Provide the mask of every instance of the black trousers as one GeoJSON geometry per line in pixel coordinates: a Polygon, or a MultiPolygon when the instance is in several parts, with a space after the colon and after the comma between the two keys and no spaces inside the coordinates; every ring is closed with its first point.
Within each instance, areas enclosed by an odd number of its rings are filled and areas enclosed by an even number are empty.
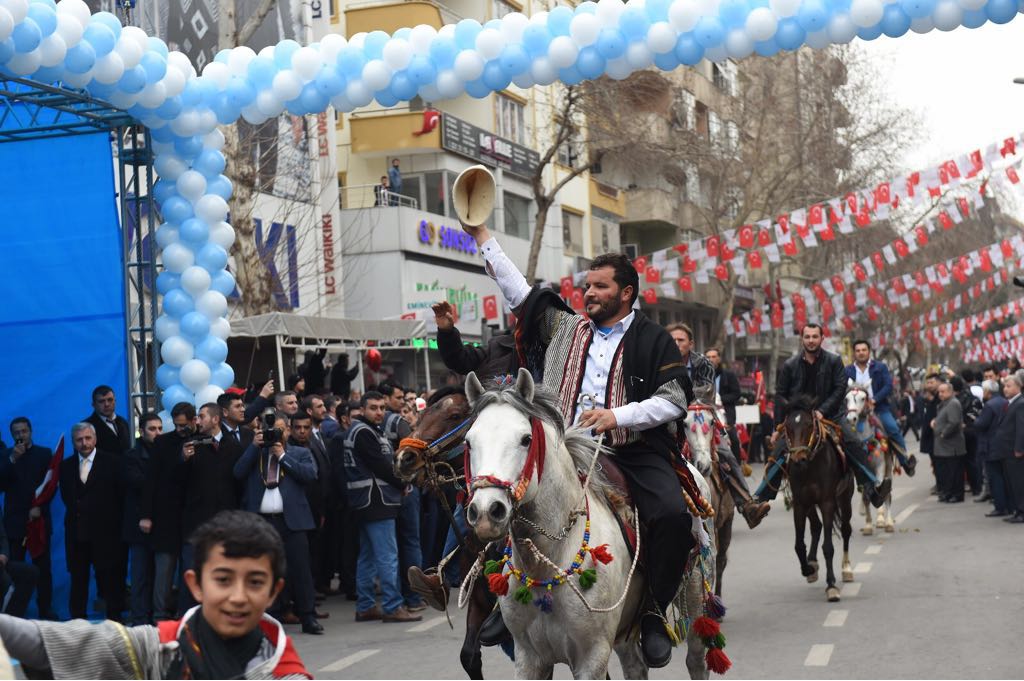
{"type": "MultiPolygon", "coordinates": [[[[52,569],[49,543],[46,548],[38,558],[29,558],[34,566],[38,568],[37,597],[37,603],[40,616],[53,613],[52,601],[52,569]]],[[[10,540],[11,560],[25,562],[27,553],[22,538],[12,538],[10,540]]]]}
{"type": "Polygon", "coordinates": [[[643,547],[646,572],[650,590],[657,606],[664,610],[675,596],[683,575],[687,558],[695,543],[692,534],[692,521],[684,501],[678,478],[669,461],[661,455],[639,444],[617,449],[615,462],[621,469],[627,480],[632,498],[645,528],[643,547]]]}
{"type": "Polygon", "coordinates": [[[966,459],[965,455],[948,457],[933,457],[936,469],[936,473],[938,480],[938,491],[940,496],[960,499],[964,499],[964,478],[966,459]]]}
{"type": "Polygon", "coordinates": [[[38,567],[21,561],[10,561],[0,572],[0,594],[5,594],[13,583],[14,590],[4,612],[7,614],[18,617],[24,617],[33,593],[35,591],[40,571],[38,567]]]}
{"type": "Polygon", "coordinates": [[[294,613],[301,618],[309,618],[314,616],[315,596],[310,562],[309,545],[306,531],[292,531],[286,525],[283,514],[271,514],[261,516],[272,524],[281,537],[284,544],[287,564],[286,587],[275,605],[275,611],[280,612],[287,600],[289,594],[294,604],[294,613]]]}
{"type": "Polygon", "coordinates": [[[115,552],[114,561],[111,556],[91,542],[72,542],[70,554],[67,558],[71,579],[69,601],[69,608],[72,619],[83,619],[87,618],[90,568],[95,572],[97,592],[102,595],[106,605],[106,619],[121,622],[125,596],[123,576],[124,569],[117,560],[121,555],[119,550],[115,552]]]}
{"type": "Polygon", "coordinates": [[[1024,458],[1018,458],[1015,456],[1011,456],[1002,460],[1006,480],[1006,484],[1011,494],[1010,505],[1009,512],[1024,513],[1024,458]]]}

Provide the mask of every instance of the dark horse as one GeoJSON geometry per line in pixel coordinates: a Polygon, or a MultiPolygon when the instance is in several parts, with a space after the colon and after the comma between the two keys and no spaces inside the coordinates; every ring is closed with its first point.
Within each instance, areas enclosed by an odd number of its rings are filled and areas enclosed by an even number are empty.
{"type": "MultiPolygon", "coordinates": [[[[471,410],[463,388],[443,388],[433,395],[427,409],[420,414],[418,425],[407,440],[401,443],[395,459],[395,471],[399,477],[440,496],[454,491],[455,483],[449,482],[436,489],[438,479],[462,475],[464,463],[461,453],[466,427],[471,410]]],[[[479,635],[481,625],[494,608],[497,599],[487,588],[485,580],[478,579],[473,585],[467,610],[466,633],[460,653],[460,662],[471,679],[483,679],[481,650],[479,635]]],[[[462,576],[467,574],[483,547],[472,532],[461,533],[456,529],[457,535],[462,534],[463,549],[459,551],[458,558],[462,576]]],[[[459,585],[451,585],[453,594],[459,585]]]]}
{"type": "Polygon", "coordinates": [[[838,444],[840,434],[832,431],[832,426],[816,417],[810,401],[799,398],[790,403],[782,434],[789,452],[787,472],[791,490],[796,536],[795,548],[803,574],[811,584],[818,579],[817,550],[823,527],[826,528],[823,549],[827,570],[826,596],[829,602],[836,602],[840,600],[833,567],[833,527],[838,526],[843,539],[843,582],[854,581],[849,559],[849,543],[851,534],[852,500],[854,486],[852,470],[840,459],[838,444]],[[809,558],[804,536],[808,517],[810,521],[812,537],[809,558]],[[821,512],[820,520],[815,507],[821,512]]]}

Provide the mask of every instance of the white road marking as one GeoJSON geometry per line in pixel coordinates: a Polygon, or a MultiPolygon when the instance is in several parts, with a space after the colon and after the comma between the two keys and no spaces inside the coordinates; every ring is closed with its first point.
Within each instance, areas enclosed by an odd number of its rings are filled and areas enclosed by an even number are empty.
{"type": "Polygon", "coordinates": [[[895,523],[899,525],[905,522],[909,517],[921,504],[916,503],[909,506],[898,514],[895,519],[895,523]]]}
{"type": "Polygon", "coordinates": [[[865,550],[865,554],[870,555],[876,555],[880,553],[882,549],[882,545],[880,544],[869,545],[865,550]]]}
{"type": "Polygon", "coordinates": [[[862,562],[858,562],[854,567],[854,574],[865,574],[871,571],[873,563],[869,561],[864,561],[862,562]]]}
{"type": "Polygon", "coordinates": [[[824,627],[842,627],[845,623],[848,617],[849,611],[844,609],[837,609],[829,612],[823,624],[824,627]]]}
{"type": "Polygon", "coordinates": [[[362,650],[342,658],[322,668],[320,672],[335,672],[343,670],[380,652],[380,649],[369,649],[362,650]]]}
{"type": "Polygon", "coordinates": [[[832,654],[834,650],[834,644],[814,644],[811,648],[804,662],[804,666],[823,667],[828,665],[832,654]]]}
{"type": "Polygon", "coordinates": [[[902,487],[897,490],[893,490],[891,494],[893,501],[897,500],[905,496],[911,492],[915,488],[911,487],[902,487]]]}
{"type": "Polygon", "coordinates": [[[841,593],[842,597],[854,597],[858,595],[861,589],[862,583],[858,582],[851,583],[847,583],[842,586],[841,593]]]}
{"type": "Polygon", "coordinates": [[[439,616],[432,619],[427,620],[406,630],[409,633],[418,633],[426,631],[442,623],[447,621],[447,618],[443,616],[439,616]]]}

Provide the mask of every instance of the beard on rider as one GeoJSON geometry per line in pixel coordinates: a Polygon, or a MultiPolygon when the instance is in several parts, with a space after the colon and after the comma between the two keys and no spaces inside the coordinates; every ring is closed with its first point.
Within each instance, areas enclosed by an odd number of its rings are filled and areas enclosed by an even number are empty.
{"type": "Polygon", "coordinates": [[[630,312],[633,292],[631,286],[621,287],[614,279],[614,270],[611,266],[588,271],[585,288],[584,299],[586,313],[595,324],[600,326],[609,321],[624,317],[630,312]]]}

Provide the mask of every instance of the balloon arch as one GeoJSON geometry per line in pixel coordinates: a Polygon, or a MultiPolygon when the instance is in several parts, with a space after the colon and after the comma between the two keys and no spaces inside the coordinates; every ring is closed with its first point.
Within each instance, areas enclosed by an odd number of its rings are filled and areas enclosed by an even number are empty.
{"type": "Polygon", "coordinates": [[[389,34],[377,31],[346,38],[332,34],[307,47],[288,39],[257,52],[244,46],[222,51],[198,75],[188,58],[135,26],[124,27],[110,12],[92,13],[84,0],[0,0],[0,69],[19,77],[78,88],[127,112],[151,130],[158,180],[153,191],[164,221],[155,234],[165,268],[156,281],[164,302],[155,329],[164,363],[156,373],[166,408],[183,401],[199,404],[214,400],[235,378],[227,363],[228,302],[235,283],[226,266],[235,233],[226,221],[232,184],[224,175],[223,136],[216,128],[243,118],[256,125],[286,112],[296,115],[319,113],[330,105],[344,112],[376,102],[389,107],[418,95],[431,102],[466,94],[480,99],[513,83],[523,88],[560,82],[570,85],[606,75],[616,80],[653,65],[665,70],[709,60],[773,54],[807,45],[816,48],[879,37],[1009,22],[1024,5],[1015,0],[645,0],[584,2],[573,9],[562,6],[528,17],[518,12],[482,24],[470,18],[438,29],[423,25],[389,34]]]}

